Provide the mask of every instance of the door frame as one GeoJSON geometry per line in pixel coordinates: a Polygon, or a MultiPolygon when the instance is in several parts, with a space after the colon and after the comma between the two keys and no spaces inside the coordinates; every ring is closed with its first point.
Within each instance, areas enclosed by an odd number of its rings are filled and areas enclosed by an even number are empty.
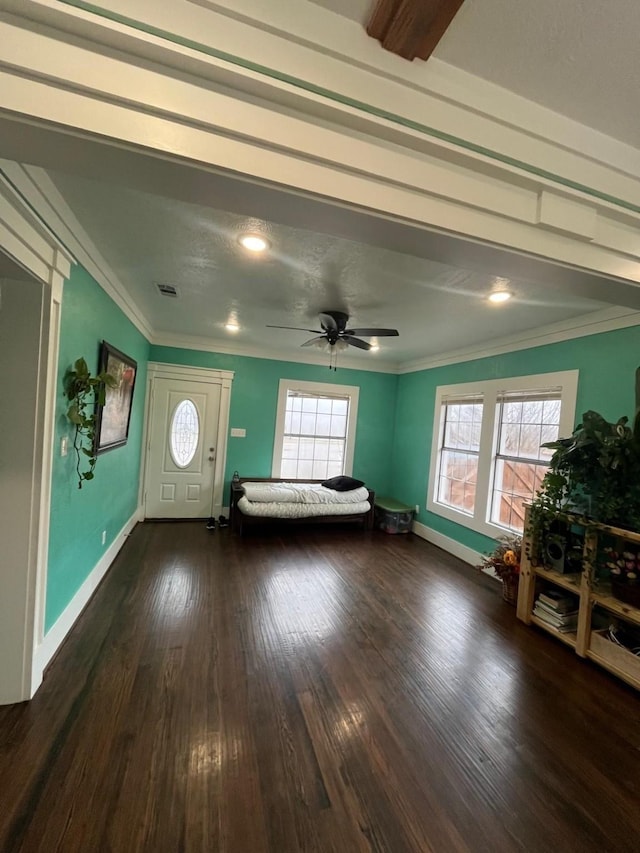
{"type": "Polygon", "coordinates": [[[20,590],[6,596],[5,606],[23,614],[22,626],[9,637],[5,637],[0,670],[0,704],[9,704],[31,699],[42,682],[44,668],[50,659],[44,636],[53,458],[55,452],[54,439],[61,307],[64,282],[68,279],[75,260],[4,173],[4,161],[0,161],[0,249],[34,280],[43,285],[39,339],[32,342],[39,352],[37,376],[25,377],[25,382],[32,382],[35,389],[35,405],[25,416],[34,419],[33,452],[29,474],[30,494],[20,509],[28,520],[26,537],[11,542],[25,557],[18,562],[23,575],[20,590]]]}
{"type": "Polygon", "coordinates": [[[151,441],[151,419],[155,382],[159,379],[167,379],[202,382],[220,387],[220,399],[217,430],[215,441],[215,463],[213,487],[212,514],[215,518],[222,512],[224,493],[224,479],[226,467],[227,444],[229,424],[230,400],[234,371],[198,367],[149,361],[148,365],[144,425],[145,442],[142,457],[140,482],[141,486],[139,503],[143,508],[146,519],[146,502],[148,463],[151,441]]]}

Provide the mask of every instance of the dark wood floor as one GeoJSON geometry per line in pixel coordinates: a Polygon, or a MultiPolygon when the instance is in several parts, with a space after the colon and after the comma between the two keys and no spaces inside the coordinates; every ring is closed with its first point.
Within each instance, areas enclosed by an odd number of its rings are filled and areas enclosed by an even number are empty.
{"type": "Polygon", "coordinates": [[[417,538],[343,529],[299,529],[238,539],[223,530],[211,536],[201,524],[140,524],[50,669],[42,687],[32,703],[0,709],[0,848],[4,853],[218,851],[225,853],[465,851],[639,851],[640,847],[640,696],[545,635],[519,624],[494,583],[417,538]]]}

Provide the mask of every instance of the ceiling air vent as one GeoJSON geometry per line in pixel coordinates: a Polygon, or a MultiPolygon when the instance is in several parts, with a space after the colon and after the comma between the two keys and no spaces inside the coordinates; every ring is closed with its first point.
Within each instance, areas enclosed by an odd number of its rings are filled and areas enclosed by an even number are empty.
{"type": "Polygon", "coordinates": [[[156,283],[156,287],[161,295],[169,297],[177,297],[178,293],[176,286],[166,284],[156,283]]]}

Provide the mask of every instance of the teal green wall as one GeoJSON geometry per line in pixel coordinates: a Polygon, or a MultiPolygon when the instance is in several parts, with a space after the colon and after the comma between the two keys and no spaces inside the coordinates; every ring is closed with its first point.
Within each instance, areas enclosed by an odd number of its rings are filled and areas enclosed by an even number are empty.
{"type": "Polygon", "coordinates": [[[137,507],[147,362],[149,344],[111,299],[84,269],[74,266],[70,279],[65,283],[62,303],[53,468],[49,554],[47,582],[45,631],[51,627],[137,507]],[[128,444],[99,455],[94,479],[78,490],[73,453],[60,457],[61,436],[67,435],[71,446],[72,431],[65,415],[67,404],[64,394],[64,375],[78,357],[84,356],[91,371],[97,371],[99,346],[103,338],[138,362],[138,367],[128,444]],[[101,544],[102,530],[107,531],[106,544],[101,544]]]}
{"type": "Polygon", "coordinates": [[[595,409],[611,421],[625,414],[632,417],[635,405],[635,370],[640,364],[640,326],[572,340],[399,376],[394,439],[391,492],[399,499],[410,505],[419,504],[421,508],[419,519],[423,524],[478,551],[487,550],[492,540],[426,510],[426,503],[434,417],[435,390],[439,386],[478,380],[511,377],[564,370],[579,369],[579,377],[576,422],[586,409],[595,409]]]}
{"type": "Polygon", "coordinates": [[[235,469],[243,476],[271,476],[279,379],[284,378],[352,385],[360,387],[353,474],[381,494],[388,492],[391,482],[391,449],[393,441],[394,415],[398,376],[394,375],[342,368],[330,374],[327,367],[174,348],[151,346],[150,360],[234,371],[231,399],[230,427],[246,428],[246,438],[229,438],[225,479],[225,502],[228,483],[235,469]]]}

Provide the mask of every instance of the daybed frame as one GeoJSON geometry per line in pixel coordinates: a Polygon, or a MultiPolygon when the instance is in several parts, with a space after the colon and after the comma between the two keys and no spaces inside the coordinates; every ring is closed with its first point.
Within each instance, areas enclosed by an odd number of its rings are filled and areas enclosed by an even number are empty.
{"type": "Polygon", "coordinates": [[[291,519],[260,516],[252,516],[244,514],[237,506],[237,502],[244,493],[241,487],[244,482],[262,482],[323,483],[321,479],[302,479],[263,477],[244,477],[231,483],[230,494],[230,523],[232,531],[242,535],[245,527],[263,524],[281,523],[286,525],[301,524],[318,524],[353,522],[361,522],[365,531],[373,528],[375,492],[368,489],[368,499],[371,508],[365,513],[360,513],[345,515],[325,515],[291,519]]]}

